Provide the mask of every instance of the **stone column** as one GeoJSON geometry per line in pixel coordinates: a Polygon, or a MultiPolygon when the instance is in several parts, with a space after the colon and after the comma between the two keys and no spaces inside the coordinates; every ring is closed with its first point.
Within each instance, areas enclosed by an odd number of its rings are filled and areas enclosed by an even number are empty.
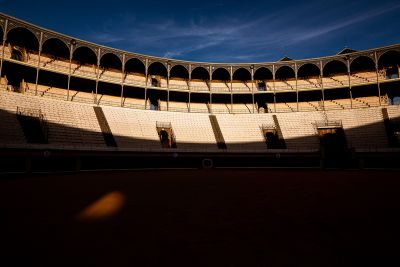
{"type": "Polygon", "coordinates": [[[95,96],[94,101],[97,106],[98,104],[98,87],[100,75],[100,64],[101,50],[102,49],[98,48],[97,59],[97,69],[96,67],[97,71],[96,79],[95,96]]]}
{"type": "Polygon", "coordinates": [[[322,105],[324,112],[325,110],[325,95],[324,90],[323,75],[323,64],[321,60],[320,62],[320,79],[321,83],[322,97],[322,105]]]}
{"type": "Polygon", "coordinates": [[[8,18],[7,20],[6,18],[5,25],[2,38],[2,53],[0,61],[0,79],[2,76],[2,71],[4,58],[5,48],[5,44],[7,37],[8,22],[8,18]]]}
{"type": "Polygon", "coordinates": [[[126,56],[124,53],[122,56],[122,69],[121,86],[121,107],[125,106],[124,105],[123,97],[124,89],[124,84],[126,75],[125,72],[125,64],[126,56]]]}
{"type": "Polygon", "coordinates": [[[69,49],[70,49],[69,66],[69,71],[67,87],[67,101],[69,101],[69,97],[70,83],[72,71],[72,60],[73,56],[74,48],[75,41],[71,39],[69,49]]]}
{"type": "Polygon", "coordinates": [[[43,32],[40,32],[39,48],[38,55],[38,61],[36,69],[36,73],[35,88],[35,95],[37,95],[38,81],[39,77],[40,65],[41,60],[41,56],[43,41],[43,32]]]}
{"type": "Polygon", "coordinates": [[[378,93],[378,97],[379,105],[380,107],[382,103],[381,102],[381,92],[380,88],[379,73],[379,69],[377,55],[376,50],[374,53],[374,57],[376,73],[376,78],[378,93]]]}

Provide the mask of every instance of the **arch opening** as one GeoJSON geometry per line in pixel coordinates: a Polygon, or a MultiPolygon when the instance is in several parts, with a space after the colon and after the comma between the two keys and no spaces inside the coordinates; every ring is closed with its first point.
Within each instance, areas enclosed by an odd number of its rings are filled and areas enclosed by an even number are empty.
{"type": "Polygon", "coordinates": [[[320,71],[319,67],[314,64],[310,63],[308,63],[306,64],[301,66],[298,70],[298,77],[301,78],[312,78],[319,77],[320,75],[320,71]]]}
{"type": "MultiPolygon", "coordinates": [[[[258,81],[257,82],[256,86],[258,91],[266,91],[268,87],[267,82],[273,80],[273,75],[271,71],[268,68],[262,67],[258,69],[257,69],[254,74],[254,80],[258,81]]],[[[265,104],[261,104],[261,101],[259,104],[259,107],[263,106],[265,104]]]]}
{"type": "Polygon", "coordinates": [[[64,42],[59,39],[55,38],[52,38],[47,40],[43,43],[42,50],[42,54],[48,56],[53,59],[58,59],[69,60],[70,51],[68,47],[64,42]]]}
{"type": "Polygon", "coordinates": [[[371,71],[375,72],[375,65],[374,61],[370,58],[366,56],[361,56],[357,58],[350,64],[350,69],[351,73],[355,73],[362,72],[371,71]]]}
{"type": "Polygon", "coordinates": [[[326,64],[323,69],[323,73],[325,77],[331,77],[337,75],[343,74],[347,74],[347,67],[345,63],[341,61],[335,60],[333,60],[326,64]]]}
{"type": "Polygon", "coordinates": [[[251,74],[248,69],[240,68],[236,70],[233,75],[233,80],[244,81],[250,81],[251,79],[251,74]]]}
{"type": "Polygon", "coordinates": [[[145,67],[144,63],[140,60],[136,58],[130,58],[125,64],[125,71],[126,73],[130,73],[145,74],[145,67]]]}
{"type": "Polygon", "coordinates": [[[159,62],[155,62],[151,64],[148,69],[148,74],[152,76],[160,76],[167,77],[167,70],[164,64],[163,64],[159,62]]]}
{"type": "Polygon", "coordinates": [[[173,78],[185,79],[186,81],[189,77],[189,73],[187,69],[184,66],[180,65],[176,65],[172,67],[170,71],[170,77],[173,78]]]}
{"type": "Polygon", "coordinates": [[[254,74],[254,80],[264,81],[268,80],[272,80],[273,79],[273,75],[271,71],[268,68],[262,67],[258,69],[257,69],[254,74]]]}
{"type": "Polygon", "coordinates": [[[100,60],[100,67],[103,69],[121,71],[122,67],[122,63],[119,57],[116,55],[112,53],[108,53],[104,55],[103,55],[100,60]]]}
{"type": "Polygon", "coordinates": [[[90,49],[90,48],[82,46],[76,49],[73,54],[73,61],[75,61],[81,64],[82,65],[97,65],[97,57],[93,50],[90,49]]]}
{"type": "Polygon", "coordinates": [[[162,63],[158,62],[153,62],[149,67],[148,72],[150,83],[152,87],[166,87],[167,70],[165,66],[162,63]]]}
{"type": "Polygon", "coordinates": [[[191,78],[193,79],[204,80],[209,80],[209,74],[208,70],[202,67],[196,67],[196,68],[192,70],[191,78]]]}
{"type": "Polygon", "coordinates": [[[275,75],[276,79],[281,80],[285,80],[294,79],[295,77],[295,73],[293,69],[288,66],[282,66],[277,70],[275,75]]]}
{"type": "Polygon", "coordinates": [[[6,42],[10,44],[14,47],[16,46],[17,47],[22,48],[28,51],[33,51],[37,52],[39,49],[39,43],[37,37],[29,30],[25,28],[18,27],[13,29],[8,32],[6,42]]]}
{"type": "Polygon", "coordinates": [[[230,80],[230,75],[228,71],[226,69],[222,68],[218,68],[213,72],[212,77],[213,80],[228,81],[230,80]]]}
{"type": "Polygon", "coordinates": [[[400,55],[400,51],[389,51],[380,56],[378,62],[379,73],[383,74],[386,79],[399,78],[400,55]]]}

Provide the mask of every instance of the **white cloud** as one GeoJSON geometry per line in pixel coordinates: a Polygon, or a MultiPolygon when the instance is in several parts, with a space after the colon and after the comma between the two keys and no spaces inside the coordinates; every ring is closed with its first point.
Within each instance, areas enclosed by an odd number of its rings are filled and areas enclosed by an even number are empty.
{"type": "MultiPolygon", "coordinates": [[[[204,51],[203,58],[207,61],[213,61],[219,58],[231,60],[248,61],[258,61],[262,59],[269,58],[278,51],[285,50],[285,47],[296,46],[309,43],[336,31],[346,31],[350,26],[364,22],[400,8],[400,4],[388,6],[378,6],[368,11],[361,10],[355,14],[346,13],[348,17],[327,16],[320,10],[325,8],[322,2],[319,6],[315,4],[290,6],[283,10],[278,10],[267,15],[250,17],[246,16],[233,18],[224,16],[220,16],[212,19],[203,17],[193,18],[185,22],[171,18],[161,18],[151,22],[141,21],[127,14],[122,15],[118,19],[106,21],[100,31],[96,29],[87,38],[93,41],[108,44],[136,52],[148,52],[153,55],[175,58],[182,58],[189,59],[194,55],[198,55],[204,51]]],[[[331,12],[339,13],[343,7],[339,7],[331,12]]]]}

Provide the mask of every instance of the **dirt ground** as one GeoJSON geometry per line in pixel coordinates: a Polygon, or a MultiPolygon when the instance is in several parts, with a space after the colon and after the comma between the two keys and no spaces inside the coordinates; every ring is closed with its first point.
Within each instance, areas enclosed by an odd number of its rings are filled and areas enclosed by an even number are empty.
{"type": "Polygon", "coordinates": [[[173,170],[30,175],[14,176],[0,176],[0,266],[220,266],[367,266],[400,266],[399,251],[400,172],[381,171],[265,170],[219,170],[173,170]]]}

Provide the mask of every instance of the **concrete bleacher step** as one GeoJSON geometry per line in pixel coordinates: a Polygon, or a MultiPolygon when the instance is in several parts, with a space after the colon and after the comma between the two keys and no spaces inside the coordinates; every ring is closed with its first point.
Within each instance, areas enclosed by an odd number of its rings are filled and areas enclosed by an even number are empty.
{"type": "Polygon", "coordinates": [[[101,107],[95,106],[93,108],[96,115],[97,119],[98,122],[106,144],[109,147],[117,147],[117,144],[115,140],[110,127],[105,116],[103,111],[101,107]]]}
{"type": "Polygon", "coordinates": [[[227,149],[227,146],[224,138],[222,133],[217,119],[215,115],[209,115],[210,122],[214,133],[218,148],[221,149],[227,149]]]}

